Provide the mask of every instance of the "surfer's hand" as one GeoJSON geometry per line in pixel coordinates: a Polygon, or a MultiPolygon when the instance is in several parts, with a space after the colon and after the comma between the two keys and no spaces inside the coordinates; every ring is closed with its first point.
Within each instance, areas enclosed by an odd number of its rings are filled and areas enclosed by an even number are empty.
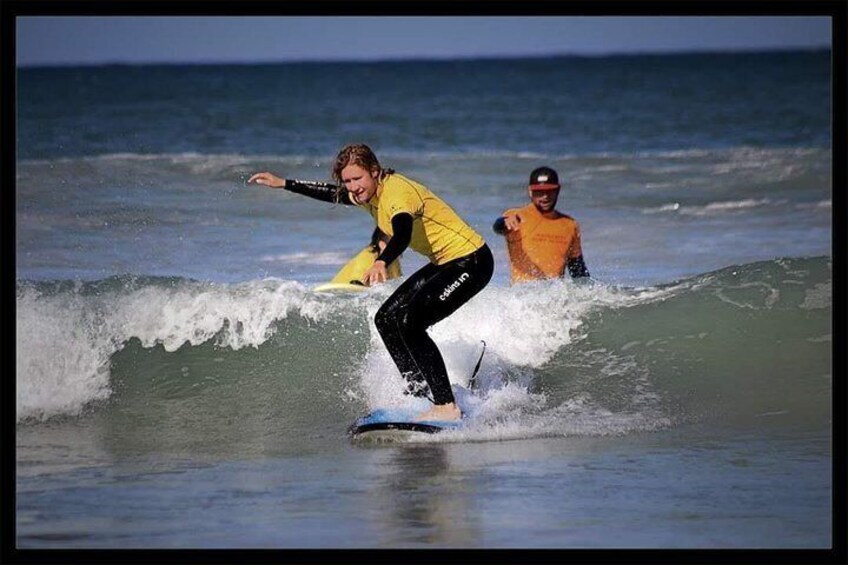
{"type": "Polygon", "coordinates": [[[285,180],[269,172],[261,172],[253,175],[248,179],[247,183],[254,183],[264,185],[273,188],[283,188],[286,182],[285,180]]]}
{"type": "Polygon", "coordinates": [[[521,220],[517,214],[510,214],[505,216],[504,217],[505,225],[506,229],[510,232],[515,231],[519,229],[521,220]]]}
{"type": "Polygon", "coordinates": [[[381,260],[377,260],[364,274],[361,280],[367,286],[373,286],[385,282],[387,279],[387,271],[385,262],[381,260]]]}

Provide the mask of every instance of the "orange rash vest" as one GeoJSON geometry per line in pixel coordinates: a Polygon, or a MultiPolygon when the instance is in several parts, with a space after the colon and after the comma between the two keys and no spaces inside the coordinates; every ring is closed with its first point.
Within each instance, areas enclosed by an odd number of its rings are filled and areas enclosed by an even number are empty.
{"type": "Polygon", "coordinates": [[[541,279],[563,277],[569,259],[576,259],[582,255],[579,223],[571,217],[557,212],[557,218],[545,218],[532,203],[522,208],[506,210],[503,215],[518,214],[521,220],[519,230],[507,232],[506,236],[508,253],[510,258],[512,283],[541,279]]]}

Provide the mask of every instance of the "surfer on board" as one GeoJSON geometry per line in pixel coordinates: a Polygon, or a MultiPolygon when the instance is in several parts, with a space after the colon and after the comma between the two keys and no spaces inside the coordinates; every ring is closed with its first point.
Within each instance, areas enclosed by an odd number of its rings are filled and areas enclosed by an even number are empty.
{"type": "Polygon", "coordinates": [[[506,210],[502,216],[496,220],[493,226],[495,233],[505,236],[510,263],[512,284],[534,280],[564,277],[566,272],[573,278],[590,277],[582,255],[580,227],[575,219],[559,212],[555,208],[561,187],[556,170],[548,167],[540,167],[531,172],[528,190],[531,203],[525,207],[506,210]]]}
{"type": "Polygon", "coordinates": [[[387,269],[408,246],[428,258],[430,262],[407,278],[381,306],[375,316],[375,325],[394,362],[409,385],[409,393],[424,397],[429,389],[434,406],[418,416],[418,420],[459,420],[462,416],[453,394],[442,355],[426,329],[449,316],[483,289],[491,279],[494,267],[493,256],[483,237],[473,229],[449,206],[423,185],[390,169],[382,167],[373,151],[367,145],[353,144],[341,148],[333,167],[333,178],[337,184],[317,183],[281,178],[269,172],[255,173],[248,181],[274,188],[281,188],[324,201],[358,206],[371,214],[378,228],[389,237],[388,243],[361,279],[368,286],[387,281],[387,269]]]}

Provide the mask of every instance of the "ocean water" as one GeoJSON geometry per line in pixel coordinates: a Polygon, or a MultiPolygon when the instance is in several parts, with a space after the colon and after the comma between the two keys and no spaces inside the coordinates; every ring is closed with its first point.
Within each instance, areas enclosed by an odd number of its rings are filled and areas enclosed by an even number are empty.
{"type": "MultiPolygon", "coordinates": [[[[832,196],[829,51],[383,63],[26,68],[18,70],[16,205],[16,544],[27,549],[88,548],[638,548],[827,549],[832,541],[832,196]],[[402,382],[373,326],[373,315],[399,281],[353,295],[335,296],[312,291],[366,243],[372,228],[368,214],[245,183],[260,169],[295,178],[327,180],[335,151],[348,142],[368,142],[384,163],[428,185],[478,229],[495,252],[496,274],[487,289],[430,332],[444,354],[459,403],[470,418],[466,428],[404,443],[351,443],[345,430],[355,418],[376,407],[425,405],[400,393],[402,382]],[[556,168],[564,185],[558,207],[580,221],[590,281],[545,281],[510,287],[504,242],[490,228],[502,210],[526,203],[526,177],[540,164],[556,168]],[[478,389],[467,388],[484,341],[478,389]]],[[[407,274],[425,263],[410,251],[401,260],[407,274]]]]}

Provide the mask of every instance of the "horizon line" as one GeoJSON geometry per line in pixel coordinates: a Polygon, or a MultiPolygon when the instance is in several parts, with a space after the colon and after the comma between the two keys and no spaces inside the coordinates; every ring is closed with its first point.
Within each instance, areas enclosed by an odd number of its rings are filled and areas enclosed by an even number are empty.
{"type": "Polygon", "coordinates": [[[238,66],[271,65],[337,64],[393,63],[461,62],[513,60],[566,59],[596,59],[653,56],[670,56],[753,54],[770,54],[796,52],[809,52],[832,51],[832,44],[816,46],[797,46],[704,48],[632,51],[616,51],[592,53],[507,54],[443,56],[433,55],[417,55],[373,58],[363,57],[352,58],[288,59],[192,60],[104,61],[53,62],[15,63],[17,69],[135,66],[204,66],[227,65],[238,66]]]}

